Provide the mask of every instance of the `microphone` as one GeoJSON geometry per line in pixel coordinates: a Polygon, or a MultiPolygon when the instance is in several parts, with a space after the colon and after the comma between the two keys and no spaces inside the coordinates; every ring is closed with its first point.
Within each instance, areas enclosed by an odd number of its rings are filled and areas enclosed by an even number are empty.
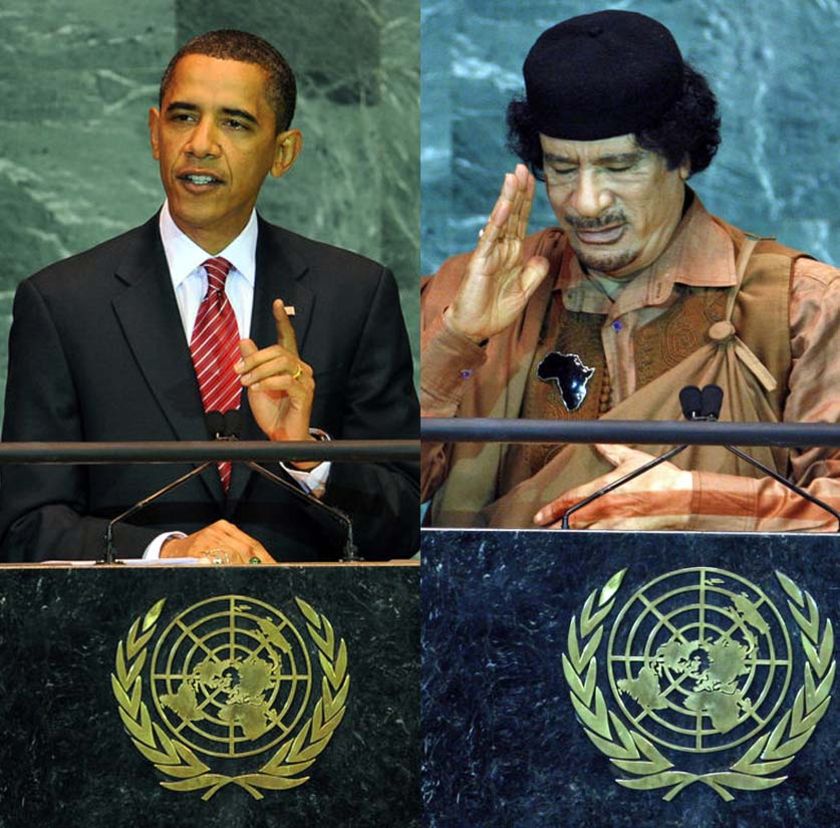
{"type": "MultiPolygon", "coordinates": [[[[838,522],[837,532],[840,533],[840,513],[823,501],[808,492],[779,473],[742,450],[729,445],[723,445],[723,448],[764,473],[801,497],[832,515],[838,522]]],[[[691,418],[711,421],[717,421],[721,409],[723,397],[723,391],[719,386],[710,385],[703,388],[701,411],[703,416],[691,418]]]]}
{"type": "MultiPolygon", "coordinates": [[[[686,419],[693,420],[707,419],[713,412],[715,417],[719,414],[722,397],[722,391],[716,386],[706,386],[702,391],[696,386],[686,386],[678,393],[682,412],[686,419]],[[713,392],[706,392],[711,388],[716,388],[720,393],[719,397],[713,392]],[[714,412],[714,402],[718,400],[717,410],[714,412]]],[[[571,529],[569,521],[572,514],[597,499],[613,491],[639,476],[676,456],[686,449],[688,445],[682,445],[673,448],[613,482],[605,486],[583,499],[572,505],[561,517],[561,529],[571,529]]]]}
{"type": "MultiPolygon", "coordinates": [[[[244,465],[262,477],[283,488],[308,507],[313,507],[325,514],[334,522],[339,524],[345,538],[341,561],[346,562],[356,562],[364,560],[358,554],[358,550],[354,542],[352,522],[347,514],[335,507],[327,505],[310,493],[302,489],[297,483],[289,481],[253,461],[244,461],[244,465]]],[[[208,429],[214,439],[237,440],[241,422],[241,415],[239,409],[226,412],[208,412],[207,417],[208,429]]]]}
{"type": "MultiPolygon", "coordinates": [[[[357,562],[362,560],[353,539],[353,527],[349,516],[339,509],[326,504],[301,488],[295,483],[290,482],[253,461],[244,461],[244,465],[271,482],[283,488],[309,508],[314,507],[340,526],[344,539],[343,553],[341,559],[345,562],[357,562]]],[[[196,476],[215,463],[215,461],[207,461],[141,500],[114,518],[107,524],[104,536],[104,556],[96,563],[105,564],[116,564],[117,551],[113,539],[113,531],[116,524],[131,517],[156,500],[196,476]]],[[[205,413],[205,421],[210,439],[233,441],[237,440],[241,425],[241,414],[238,409],[225,412],[213,411],[205,413]]]]}
{"type": "MultiPolygon", "coordinates": [[[[117,563],[116,557],[117,553],[113,538],[113,531],[116,524],[134,515],[162,496],[173,490],[213,465],[215,461],[206,461],[190,471],[138,502],[128,509],[114,518],[107,524],[104,536],[104,556],[97,564],[112,564],[117,563]]],[[[239,417],[239,410],[223,413],[216,411],[205,412],[205,421],[210,439],[235,439],[228,435],[235,425],[238,429],[239,417]]]]}
{"type": "Polygon", "coordinates": [[[210,439],[222,439],[225,431],[224,415],[218,411],[210,411],[205,414],[205,422],[210,439]]]}
{"type": "Polygon", "coordinates": [[[697,419],[711,421],[718,421],[722,406],[723,398],[723,391],[718,385],[707,385],[702,389],[701,396],[701,412],[700,416],[691,419],[697,419]]]}
{"type": "MultiPolygon", "coordinates": [[[[102,559],[96,562],[102,564],[116,564],[116,550],[113,539],[113,531],[116,524],[134,515],[159,498],[178,487],[214,464],[214,461],[207,461],[198,466],[135,504],[127,510],[115,517],[107,524],[104,536],[104,554],[102,559]]],[[[240,423],[240,410],[234,410],[223,413],[218,411],[205,412],[205,422],[210,439],[234,439],[240,423]]]]}
{"type": "MultiPolygon", "coordinates": [[[[117,552],[113,537],[113,531],[116,524],[131,517],[156,500],[199,474],[214,464],[215,461],[206,461],[190,471],[135,504],[114,518],[107,524],[104,536],[104,553],[102,559],[98,560],[96,564],[112,564],[117,563],[117,552]]],[[[223,413],[218,411],[205,412],[205,421],[210,439],[235,439],[235,434],[239,427],[240,417],[239,409],[223,413]]]]}
{"type": "Polygon", "coordinates": [[[97,561],[97,564],[112,564],[117,563],[116,557],[117,551],[114,544],[113,531],[116,524],[132,516],[165,494],[177,488],[181,485],[199,474],[212,465],[214,461],[207,461],[198,466],[135,504],[108,522],[104,535],[104,554],[102,559],[97,561]]]}
{"type": "Polygon", "coordinates": [[[207,427],[209,438],[213,440],[234,440],[238,439],[238,433],[240,429],[241,417],[239,409],[235,409],[223,413],[219,411],[210,411],[205,414],[205,422],[207,427]]]}
{"type": "Polygon", "coordinates": [[[679,391],[679,398],[682,412],[684,417],[689,420],[693,420],[701,416],[702,408],[702,395],[700,389],[696,386],[686,386],[679,391]]]}
{"type": "MultiPolygon", "coordinates": [[[[687,386],[681,389],[679,396],[682,413],[687,420],[714,422],[718,420],[722,406],[724,392],[719,386],[712,384],[705,386],[702,390],[695,386],[687,386]]],[[[570,529],[569,519],[572,514],[595,500],[611,492],[647,471],[676,456],[687,448],[686,444],[671,449],[663,454],[617,480],[607,485],[570,507],[561,517],[561,529],[570,529]]],[[[725,449],[754,467],[760,470],[803,498],[831,514],[838,522],[838,530],[840,534],[840,512],[809,493],[772,469],[741,450],[729,445],[722,445],[725,449]]]]}

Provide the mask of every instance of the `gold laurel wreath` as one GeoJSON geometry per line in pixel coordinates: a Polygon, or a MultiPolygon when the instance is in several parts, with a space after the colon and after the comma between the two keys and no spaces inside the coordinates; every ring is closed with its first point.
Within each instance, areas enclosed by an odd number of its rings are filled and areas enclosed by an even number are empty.
{"type": "Polygon", "coordinates": [[[207,800],[227,784],[234,783],[250,793],[256,799],[263,799],[260,789],[289,789],[304,784],[310,777],[297,775],[309,768],[328,744],[344,715],[350,680],[347,670],[347,650],[344,638],[337,641],[330,621],[300,598],[296,598],[297,605],[306,619],[309,636],[316,646],[323,674],[321,695],[310,718],[293,738],[286,740],[268,761],[254,773],[232,776],[215,773],[184,743],[169,737],[159,725],[151,719],[147,706],[142,700],[142,671],[146,661],[148,644],[154,634],[165,600],[161,599],[144,615],[134,621],[124,642],[118,642],[112,686],[122,720],[136,748],[164,774],[182,780],[177,782],[161,781],[162,786],[173,791],[195,791],[206,789],[201,799],[207,800]]]}
{"type": "Polygon", "coordinates": [[[571,700],[588,737],[621,770],[638,778],[616,778],[618,784],[638,791],[670,787],[663,799],[669,801],[690,784],[702,781],[728,802],[735,798],[730,790],[764,790],[782,783],[787,776],[771,776],[792,762],[799,750],[807,743],[828,707],[836,670],[833,630],[830,619],[826,620],[820,637],[820,613],[812,597],[781,572],[776,571],[776,577],[789,599],[788,606],[800,633],[802,647],[807,659],[804,669],[804,684],[798,691],[791,707],[772,730],[755,740],[741,757],[724,772],[695,774],[677,770],[654,744],[637,731],[629,729],[616,714],[608,709],[602,693],[596,684],[597,668],[596,653],[602,640],[604,623],[614,606],[615,598],[627,569],[614,574],[600,591],[595,589],[584,603],[579,626],[574,615],[568,630],[568,652],[562,656],[564,674],[571,691],[571,700]]]}

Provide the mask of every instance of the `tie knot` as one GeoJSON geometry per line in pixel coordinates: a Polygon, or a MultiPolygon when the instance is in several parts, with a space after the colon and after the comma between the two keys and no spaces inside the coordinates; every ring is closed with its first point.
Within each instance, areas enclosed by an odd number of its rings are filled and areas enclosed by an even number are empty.
{"type": "Polygon", "coordinates": [[[213,291],[223,292],[226,278],[232,266],[230,262],[222,257],[214,257],[205,261],[203,264],[208,277],[208,289],[213,291]]]}

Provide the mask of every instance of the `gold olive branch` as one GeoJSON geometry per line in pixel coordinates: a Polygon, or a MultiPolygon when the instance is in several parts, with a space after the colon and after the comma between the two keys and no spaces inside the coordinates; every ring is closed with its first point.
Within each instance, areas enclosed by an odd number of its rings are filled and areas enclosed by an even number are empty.
{"type": "Polygon", "coordinates": [[[821,637],[819,611],[812,597],[781,572],[775,574],[789,599],[788,606],[798,628],[807,660],[804,670],[804,683],[797,693],[793,704],[772,731],[759,737],[727,771],[699,775],[673,769],[673,764],[643,735],[628,728],[607,706],[602,693],[597,686],[597,651],[603,636],[603,625],[614,605],[614,599],[627,569],[614,574],[604,587],[591,593],[584,604],[579,629],[575,616],[571,620],[568,636],[568,654],[563,654],[564,675],[571,691],[571,700],[588,737],[619,768],[638,777],[616,779],[622,786],[638,790],[670,788],[663,798],[668,802],[688,785],[699,781],[711,787],[727,802],[735,798],[730,790],[764,790],[782,783],[787,777],[770,776],[789,764],[811,736],[827,709],[836,671],[832,622],[826,619],[821,637]]]}
{"type": "Polygon", "coordinates": [[[323,671],[322,694],[311,717],[294,737],[284,742],[271,758],[256,773],[233,776],[215,773],[186,745],[169,737],[157,723],[152,721],[146,705],[142,700],[142,670],[146,663],[148,643],[154,634],[165,600],[161,599],[144,615],[134,621],[125,640],[118,643],[114,672],[111,676],[113,691],[118,704],[118,711],[135,747],[163,773],[181,781],[161,781],[161,786],[174,791],[194,791],[206,789],[201,799],[207,800],[228,783],[237,784],[257,799],[264,798],[259,789],[289,789],[305,783],[310,777],[295,777],[310,766],[325,748],[343,717],[349,686],[346,645],[343,639],[336,643],[334,631],[329,621],[301,599],[296,598],[298,605],[307,620],[307,629],[319,652],[319,660],[323,671]]]}

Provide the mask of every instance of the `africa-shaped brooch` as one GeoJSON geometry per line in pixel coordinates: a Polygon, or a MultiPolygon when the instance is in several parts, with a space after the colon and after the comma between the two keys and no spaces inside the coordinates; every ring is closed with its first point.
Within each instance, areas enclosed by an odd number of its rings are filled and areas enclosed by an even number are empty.
{"type": "Polygon", "coordinates": [[[554,351],[548,353],[541,361],[537,369],[537,378],[544,382],[552,382],[556,384],[564,405],[569,412],[574,412],[580,408],[586,397],[588,384],[597,369],[585,365],[579,355],[563,353],[554,351]]]}

